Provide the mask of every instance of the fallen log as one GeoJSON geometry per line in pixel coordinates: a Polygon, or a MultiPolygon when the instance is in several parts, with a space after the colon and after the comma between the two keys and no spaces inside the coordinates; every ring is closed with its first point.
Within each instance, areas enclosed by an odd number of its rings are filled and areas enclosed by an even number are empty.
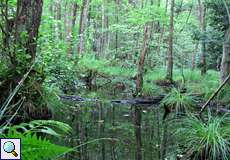
{"type": "MultiPolygon", "coordinates": [[[[138,105],[149,105],[158,104],[163,100],[166,95],[163,94],[158,96],[153,97],[143,98],[123,99],[113,100],[107,101],[108,102],[109,102],[117,104],[121,104],[138,105]]],[[[75,102],[95,102],[99,101],[103,102],[103,100],[87,98],[83,98],[79,96],[73,95],[59,95],[59,97],[61,100],[75,102]]],[[[214,104],[210,105],[210,109],[214,111],[217,111],[221,113],[230,113],[230,109],[227,107],[223,105],[218,104],[214,102],[212,103],[214,104]],[[219,107],[214,107],[218,105],[219,107]]],[[[197,103],[197,109],[203,108],[202,107],[205,102],[203,101],[198,100],[197,103]]]]}
{"type": "Polygon", "coordinates": [[[83,98],[79,96],[73,95],[59,95],[59,98],[62,100],[72,101],[83,102],[89,102],[91,101],[94,102],[99,100],[97,99],[83,98]]]}
{"type": "MultiPolygon", "coordinates": [[[[124,104],[139,105],[137,104],[142,105],[143,105],[147,104],[145,105],[157,104],[161,102],[161,100],[166,96],[164,95],[160,95],[158,96],[146,98],[140,98],[128,99],[114,100],[110,100],[111,103],[124,104]]],[[[90,102],[101,101],[98,99],[82,98],[82,97],[74,95],[59,95],[59,98],[62,100],[72,101],[81,102],[90,102]]]]}

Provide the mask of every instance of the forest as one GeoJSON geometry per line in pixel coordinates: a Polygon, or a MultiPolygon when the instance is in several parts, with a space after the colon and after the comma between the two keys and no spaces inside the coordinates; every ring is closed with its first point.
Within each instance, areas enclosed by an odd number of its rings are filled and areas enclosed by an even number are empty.
{"type": "Polygon", "coordinates": [[[0,138],[21,138],[21,156],[23,160],[230,160],[230,0],[0,0],[0,138]]]}

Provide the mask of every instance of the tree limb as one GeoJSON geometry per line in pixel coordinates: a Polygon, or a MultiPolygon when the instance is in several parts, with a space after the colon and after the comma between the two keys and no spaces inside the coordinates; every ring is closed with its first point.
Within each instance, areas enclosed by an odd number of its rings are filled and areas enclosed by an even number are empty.
{"type": "Polygon", "coordinates": [[[199,113],[201,116],[201,114],[204,110],[215,97],[220,91],[227,83],[230,79],[230,74],[229,74],[219,87],[217,89],[211,96],[208,100],[202,107],[199,113]]]}

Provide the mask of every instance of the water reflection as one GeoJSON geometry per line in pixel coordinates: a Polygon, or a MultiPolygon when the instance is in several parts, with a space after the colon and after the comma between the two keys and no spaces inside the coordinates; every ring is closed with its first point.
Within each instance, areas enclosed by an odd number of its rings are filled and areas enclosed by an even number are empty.
{"type": "Polygon", "coordinates": [[[97,102],[93,103],[70,104],[63,109],[62,108],[62,113],[56,114],[56,119],[61,119],[71,125],[73,129],[73,134],[65,138],[65,142],[61,141],[62,145],[66,145],[71,147],[75,147],[84,143],[101,138],[111,138],[95,141],[86,145],[79,147],[77,152],[66,155],[65,159],[70,160],[74,159],[79,160],[134,160],[137,155],[138,157],[138,145],[140,153],[141,151],[143,160],[157,160],[160,156],[160,149],[162,133],[161,124],[161,114],[163,111],[159,106],[136,106],[116,104],[97,102]],[[139,143],[137,139],[141,140],[139,143]],[[142,137],[137,137],[138,135],[142,137]]]}

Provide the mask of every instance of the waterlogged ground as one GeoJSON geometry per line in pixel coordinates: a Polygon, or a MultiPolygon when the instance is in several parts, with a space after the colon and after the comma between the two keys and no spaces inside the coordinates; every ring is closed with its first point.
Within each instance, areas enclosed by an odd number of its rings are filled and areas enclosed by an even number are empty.
{"type": "MultiPolygon", "coordinates": [[[[99,101],[89,102],[76,102],[64,101],[54,114],[56,120],[68,123],[73,129],[72,134],[65,137],[64,140],[59,141],[59,144],[71,147],[76,147],[77,152],[66,155],[65,159],[70,160],[76,159],[87,160],[131,160],[135,159],[136,149],[136,143],[134,119],[134,106],[126,104],[119,104],[111,103],[110,100],[117,99],[126,99],[132,98],[132,93],[135,83],[133,80],[129,80],[124,77],[122,77],[109,83],[104,79],[97,79],[97,85],[103,86],[94,91],[90,92],[85,88],[83,88],[75,94],[85,98],[92,98],[99,99],[99,101]],[[114,87],[117,82],[123,82],[127,87],[123,90],[118,90],[114,87]]],[[[166,155],[170,155],[170,158],[176,159],[176,152],[175,147],[177,139],[174,137],[175,131],[175,124],[171,127],[170,123],[174,123],[174,119],[170,116],[166,126],[163,120],[164,107],[159,104],[154,106],[146,105],[142,105],[142,120],[141,124],[142,146],[143,160],[158,160],[160,155],[160,147],[166,147],[166,155]]],[[[176,70],[174,80],[186,87],[188,93],[195,93],[203,95],[204,98],[208,98],[218,85],[218,73],[210,70],[205,77],[201,77],[199,71],[182,70],[176,70]]],[[[167,94],[168,91],[161,87],[156,85],[156,81],[164,78],[163,75],[164,70],[154,70],[145,74],[144,81],[144,86],[143,90],[144,96],[156,96],[160,94],[167,94]]]]}
{"type": "MultiPolygon", "coordinates": [[[[79,148],[79,154],[75,153],[68,155],[66,158],[70,160],[75,159],[79,159],[79,156],[82,156],[81,159],[96,160],[131,160],[135,159],[135,148],[134,119],[134,106],[128,105],[122,105],[106,103],[90,103],[88,104],[84,104],[72,106],[68,111],[66,109],[65,114],[59,114],[58,119],[62,119],[73,127],[73,134],[69,136],[65,137],[65,141],[62,141],[63,145],[74,147],[80,144],[80,140],[84,143],[88,142],[88,144],[83,147],[79,148]]],[[[153,159],[158,156],[159,152],[160,141],[162,133],[162,118],[161,114],[163,110],[158,106],[143,106],[142,117],[142,125],[141,129],[142,133],[143,159],[148,160],[153,159]]]]}

